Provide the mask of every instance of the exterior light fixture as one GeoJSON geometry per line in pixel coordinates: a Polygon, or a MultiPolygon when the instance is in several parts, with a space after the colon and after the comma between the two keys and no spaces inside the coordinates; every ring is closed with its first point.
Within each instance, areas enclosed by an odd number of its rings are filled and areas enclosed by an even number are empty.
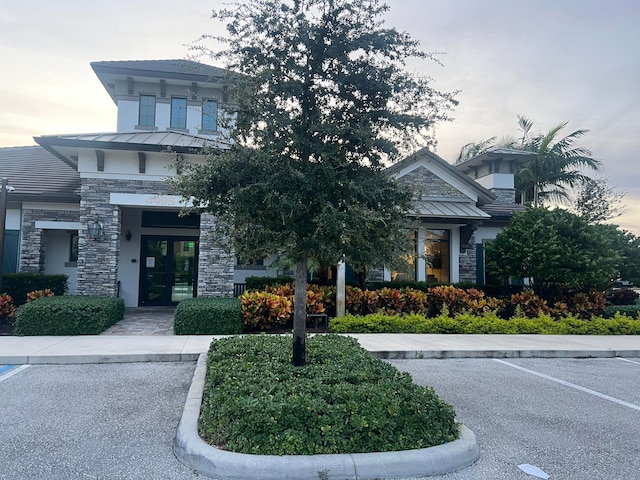
{"type": "Polygon", "coordinates": [[[125,237],[128,243],[131,240],[132,236],[132,234],[130,230],[127,230],[126,235],[125,233],[125,237]]]}
{"type": "Polygon", "coordinates": [[[99,222],[99,218],[96,218],[93,222],[89,224],[87,228],[90,238],[94,240],[94,241],[98,240],[102,236],[103,230],[103,225],[99,222]]]}

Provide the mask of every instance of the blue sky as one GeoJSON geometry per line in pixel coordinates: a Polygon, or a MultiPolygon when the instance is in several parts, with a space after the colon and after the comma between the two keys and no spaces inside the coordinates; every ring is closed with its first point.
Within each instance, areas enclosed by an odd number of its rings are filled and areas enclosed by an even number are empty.
{"type": "MultiPolygon", "coordinates": [[[[454,121],[437,128],[438,154],[452,162],[463,144],[495,136],[517,135],[517,114],[528,116],[542,132],[564,121],[570,121],[565,133],[582,128],[591,130],[582,143],[604,164],[604,174],[616,187],[626,190],[625,215],[615,220],[623,227],[640,234],[640,122],[640,2],[633,0],[389,0],[388,24],[410,33],[428,51],[446,52],[441,58],[444,68],[429,62],[410,65],[412,69],[432,76],[438,90],[461,90],[454,121]]],[[[116,124],[116,107],[89,67],[90,61],[183,58],[187,55],[186,45],[203,33],[220,33],[220,25],[210,19],[210,10],[223,2],[199,0],[113,0],[109,3],[96,0],[25,0],[0,3],[0,106],[0,146],[33,145],[33,135],[114,131],[116,124]]]]}

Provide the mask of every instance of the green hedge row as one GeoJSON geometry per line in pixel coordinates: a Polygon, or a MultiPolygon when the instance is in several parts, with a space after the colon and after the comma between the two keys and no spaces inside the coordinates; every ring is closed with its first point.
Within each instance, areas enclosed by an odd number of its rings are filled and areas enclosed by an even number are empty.
{"type": "Polygon", "coordinates": [[[633,318],[640,318],[640,305],[636,304],[634,305],[610,305],[606,307],[602,317],[607,318],[612,318],[618,313],[625,316],[633,318]]]}
{"type": "Polygon", "coordinates": [[[460,435],[453,408],[437,397],[433,389],[414,385],[409,374],[399,372],[394,366],[374,358],[351,338],[332,335],[311,336],[306,343],[306,366],[294,367],[291,361],[292,350],[290,337],[259,335],[242,337],[232,337],[213,342],[209,351],[202,413],[199,420],[199,434],[209,443],[229,451],[265,455],[296,455],[391,451],[424,448],[455,440],[460,435]]]}
{"type": "Polygon", "coordinates": [[[420,315],[396,315],[372,314],[364,316],[347,315],[343,317],[330,319],[329,328],[331,332],[340,333],[409,333],[432,334],[538,334],[561,335],[640,335],[640,320],[617,314],[611,319],[597,317],[587,320],[570,317],[555,319],[549,316],[542,315],[537,318],[513,318],[505,320],[493,314],[478,316],[462,314],[451,317],[443,315],[430,319],[420,315]]]}
{"type": "Polygon", "coordinates": [[[175,309],[174,330],[175,335],[225,335],[241,333],[243,329],[240,300],[236,298],[212,297],[198,297],[181,301],[175,309]]]}
{"type": "Polygon", "coordinates": [[[25,304],[27,300],[27,293],[37,290],[42,290],[51,289],[56,296],[63,296],[66,290],[68,276],[60,274],[18,273],[8,273],[3,276],[3,290],[11,296],[16,307],[25,304]]]}
{"type": "Polygon", "coordinates": [[[55,296],[53,297],[43,297],[39,299],[25,304],[19,307],[16,314],[14,334],[23,336],[32,335],[90,335],[99,334],[123,318],[124,314],[124,300],[108,297],[80,296],[55,296]]]}

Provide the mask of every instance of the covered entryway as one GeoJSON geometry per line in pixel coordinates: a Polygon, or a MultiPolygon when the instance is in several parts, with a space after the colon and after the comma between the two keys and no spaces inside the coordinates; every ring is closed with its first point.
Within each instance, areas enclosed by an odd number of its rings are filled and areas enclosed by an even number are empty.
{"type": "Polygon", "coordinates": [[[174,305],[184,299],[196,296],[198,253],[198,237],[151,236],[142,236],[141,241],[139,306],[166,305],[174,305]]]}

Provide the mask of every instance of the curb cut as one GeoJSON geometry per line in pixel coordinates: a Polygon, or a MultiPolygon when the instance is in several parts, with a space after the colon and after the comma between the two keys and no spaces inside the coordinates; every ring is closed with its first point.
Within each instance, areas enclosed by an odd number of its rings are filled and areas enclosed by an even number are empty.
{"type": "Polygon", "coordinates": [[[198,360],[174,442],[174,454],[185,465],[203,475],[221,480],[316,480],[321,477],[330,480],[361,479],[396,479],[444,474],[469,466],[479,458],[480,453],[475,434],[465,426],[461,427],[460,439],[450,443],[423,449],[392,452],[322,455],[254,455],[230,452],[211,447],[198,436],[197,427],[205,381],[206,365],[206,354],[202,354],[198,360]]]}

